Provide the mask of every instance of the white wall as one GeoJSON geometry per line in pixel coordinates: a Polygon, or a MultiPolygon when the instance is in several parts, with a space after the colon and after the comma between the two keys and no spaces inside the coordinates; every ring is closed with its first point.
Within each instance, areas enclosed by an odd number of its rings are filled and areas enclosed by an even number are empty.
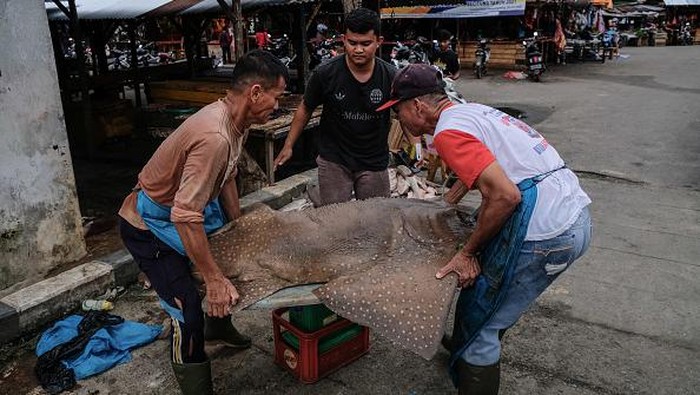
{"type": "Polygon", "coordinates": [[[56,70],[45,8],[43,0],[0,0],[0,293],[10,286],[19,287],[18,283],[31,281],[60,263],[77,259],[85,254],[80,215],[57,79],[56,70]]]}

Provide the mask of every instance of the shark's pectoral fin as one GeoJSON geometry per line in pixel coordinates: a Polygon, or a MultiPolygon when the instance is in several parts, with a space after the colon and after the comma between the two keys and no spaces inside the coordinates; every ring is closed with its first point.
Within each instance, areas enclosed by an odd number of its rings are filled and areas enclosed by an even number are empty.
{"type": "Polygon", "coordinates": [[[443,262],[444,258],[427,259],[422,257],[414,262],[408,262],[404,259],[390,258],[386,264],[376,266],[362,273],[338,277],[313,292],[325,305],[338,314],[352,321],[369,327],[381,335],[427,359],[432,358],[437,351],[444,331],[445,322],[451,307],[457,284],[455,276],[448,276],[440,281],[434,277],[443,262]]]}
{"type": "Polygon", "coordinates": [[[284,288],[294,285],[282,279],[268,275],[266,276],[261,276],[253,281],[242,281],[239,279],[232,279],[232,282],[239,292],[240,298],[238,302],[234,307],[234,311],[240,311],[284,288]]]}

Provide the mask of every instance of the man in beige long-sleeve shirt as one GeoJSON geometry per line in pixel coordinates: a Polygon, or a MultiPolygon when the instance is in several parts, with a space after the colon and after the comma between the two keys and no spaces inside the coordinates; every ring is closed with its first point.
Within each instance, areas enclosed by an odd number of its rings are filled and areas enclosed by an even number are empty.
{"type": "Polygon", "coordinates": [[[268,52],[255,49],[239,60],[234,70],[233,84],[226,97],[205,107],[188,119],[162,143],[138,176],[138,184],[126,198],[120,210],[122,239],[142,271],[147,275],[165,310],[172,316],[173,332],[171,338],[172,366],[183,393],[210,394],[212,390],[210,365],[204,350],[204,340],[221,340],[233,347],[249,347],[250,339],[238,333],[232,324],[229,309],[239,299],[236,289],[222,273],[210,251],[207,235],[241,215],[235,177],[236,167],[247,129],[252,123],[261,124],[268,121],[286,87],[287,71],[280,61],[268,52]],[[191,263],[204,278],[208,310],[205,318],[196,284],[191,273],[191,263]]]}

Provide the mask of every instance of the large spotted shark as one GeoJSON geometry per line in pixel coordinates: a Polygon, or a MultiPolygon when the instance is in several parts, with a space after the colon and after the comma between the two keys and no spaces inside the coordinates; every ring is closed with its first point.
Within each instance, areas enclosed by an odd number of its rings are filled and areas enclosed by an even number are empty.
{"type": "Polygon", "coordinates": [[[443,203],[406,199],[371,199],[338,204],[296,212],[279,212],[266,208],[258,208],[236,220],[225,230],[210,239],[215,259],[238,290],[241,297],[235,309],[243,309],[281,289],[296,285],[320,283],[325,284],[313,292],[328,307],[341,316],[370,328],[400,345],[428,359],[436,354],[457,286],[456,275],[450,275],[438,281],[434,274],[453,257],[459,244],[467,238],[474,226],[468,209],[443,203]]]}

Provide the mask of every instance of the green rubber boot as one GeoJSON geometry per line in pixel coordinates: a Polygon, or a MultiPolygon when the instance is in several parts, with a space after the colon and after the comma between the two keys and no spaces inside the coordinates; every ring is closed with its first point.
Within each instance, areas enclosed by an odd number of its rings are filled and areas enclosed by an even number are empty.
{"type": "Polygon", "coordinates": [[[222,343],[231,348],[247,348],[251,346],[251,339],[243,334],[239,333],[237,329],[233,326],[230,315],[222,318],[211,317],[207,315],[205,318],[205,326],[204,333],[205,341],[217,341],[222,343]]]}
{"type": "Polygon", "coordinates": [[[459,395],[498,395],[500,384],[500,362],[487,366],[477,366],[469,364],[461,358],[459,358],[457,364],[459,380],[459,395]]]}
{"type": "Polygon", "coordinates": [[[210,361],[199,363],[194,363],[180,364],[173,362],[171,362],[174,374],[183,395],[214,395],[211,374],[211,365],[210,361]]]}

